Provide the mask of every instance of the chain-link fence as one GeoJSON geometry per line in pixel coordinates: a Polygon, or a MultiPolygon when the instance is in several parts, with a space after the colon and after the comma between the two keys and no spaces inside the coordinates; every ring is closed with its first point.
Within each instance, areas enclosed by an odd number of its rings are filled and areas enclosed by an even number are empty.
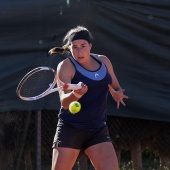
{"type": "MultiPolygon", "coordinates": [[[[28,111],[8,112],[0,113],[0,170],[51,170],[52,152],[52,144],[54,135],[56,130],[57,118],[58,111],[42,110],[44,111],[28,111]]],[[[134,169],[151,170],[168,170],[169,166],[170,148],[170,123],[166,122],[161,122],[149,120],[145,120],[137,119],[108,116],[107,122],[109,127],[110,133],[118,158],[121,170],[130,170],[134,169]]],[[[81,152],[72,170],[92,170],[94,169],[88,158],[84,153],[81,152]]]]}

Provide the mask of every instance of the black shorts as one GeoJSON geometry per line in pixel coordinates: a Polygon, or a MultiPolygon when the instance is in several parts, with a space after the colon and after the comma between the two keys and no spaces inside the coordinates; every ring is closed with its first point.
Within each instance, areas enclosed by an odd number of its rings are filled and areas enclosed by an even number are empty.
{"type": "Polygon", "coordinates": [[[52,148],[55,148],[56,144],[59,147],[65,147],[69,148],[78,149],[84,150],[93,145],[104,142],[111,142],[111,139],[110,139],[108,127],[106,126],[97,131],[88,131],[76,128],[68,124],[65,124],[65,123],[57,127],[56,133],[55,135],[52,148]]]}

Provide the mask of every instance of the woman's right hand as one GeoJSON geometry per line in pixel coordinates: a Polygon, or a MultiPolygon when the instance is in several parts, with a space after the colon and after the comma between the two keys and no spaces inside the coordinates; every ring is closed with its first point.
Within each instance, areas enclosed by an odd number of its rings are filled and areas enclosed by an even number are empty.
{"type": "Polygon", "coordinates": [[[88,90],[88,86],[82,82],[80,82],[77,84],[82,86],[82,88],[81,89],[75,90],[73,91],[79,95],[83,96],[88,90]]]}

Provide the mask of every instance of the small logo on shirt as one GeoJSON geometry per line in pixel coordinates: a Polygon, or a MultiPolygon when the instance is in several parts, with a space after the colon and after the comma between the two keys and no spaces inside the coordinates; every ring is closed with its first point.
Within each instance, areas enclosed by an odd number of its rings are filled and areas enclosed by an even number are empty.
{"type": "Polygon", "coordinates": [[[98,78],[99,76],[99,74],[97,73],[95,73],[95,78],[98,78]]]}

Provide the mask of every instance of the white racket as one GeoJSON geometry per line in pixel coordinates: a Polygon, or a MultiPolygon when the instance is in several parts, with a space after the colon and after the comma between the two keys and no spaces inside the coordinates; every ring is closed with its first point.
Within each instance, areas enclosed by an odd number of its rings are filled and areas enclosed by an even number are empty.
{"type": "Polygon", "coordinates": [[[74,90],[80,89],[82,88],[81,85],[75,84],[67,84],[63,83],[62,86],[58,87],[55,88],[56,84],[56,80],[55,77],[56,73],[55,73],[54,69],[53,69],[49,67],[37,67],[26,74],[22,79],[18,85],[16,92],[19,98],[23,100],[30,101],[37,100],[46,96],[54,92],[65,89],[74,90]]]}

